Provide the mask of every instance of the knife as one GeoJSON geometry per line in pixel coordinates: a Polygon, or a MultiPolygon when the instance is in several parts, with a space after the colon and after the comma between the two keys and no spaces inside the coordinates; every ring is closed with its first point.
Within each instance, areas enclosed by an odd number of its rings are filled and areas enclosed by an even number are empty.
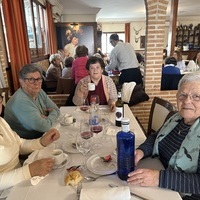
{"type": "Polygon", "coordinates": [[[133,192],[130,192],[131,194],[132,195],[139,198],[143,200],[151,200],[149,199],[148,199],[137,194],[133,192]]]}

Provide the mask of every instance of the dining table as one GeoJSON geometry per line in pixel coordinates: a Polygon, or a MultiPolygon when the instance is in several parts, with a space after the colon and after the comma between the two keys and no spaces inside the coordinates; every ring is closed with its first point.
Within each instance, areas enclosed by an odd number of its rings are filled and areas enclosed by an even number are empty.
{"type": "MultiPolygon", "coordinates": [[[[181,200],[179,193],[174,191],[157,187],[143,187],[130,185],[125,181],[119,179],[116,172],[117,168],[116,155],[116,133],[122,129],[119,127],[115,126],[115,112],[110,112],[108,106],[103,106],[99,105],[98,108],[100,115],[106,117],[106,123],[102,134],[99,138],[100,142],[100,146],[96,148],[92,148],[86,155],[82,155],[72,144],[76,142],[76,136],[80,129],[80,123],[82,119],[89,119],[89,111],[83,111],[77,106],[72,106],[60,107],[61,114],[57,121],[52,126],[60,131],[60,138],[56,141],[54,143],[55,148],[62,149],[68,161],[64,165],[54,169],[44,178],[37,183],[39,184],[32,185],[30,180],[27,180],[15,185],[11,190],[6,200],[72,200],[76,200],[78,199],[76,186],[65,185],[65,178],[68,173],[68,169],[73,166],[81,166],[79,170],[82,176],[92,176],[97,177],[100,175],[105,175],[94,181],[89,181],[85,179],[82,180],[82,188],[107,188],[111,185],[122,186],[128,186],[131,192],[143,197],[141,198],[131,194],[131,200],[139,200],[143,199],[154,200],[170,200],[181,200]],[[98,157],[102,155],[111,155],[113,159],[113,168],[109,169],[98,168],[98,167],[95,163],[98,157]],[[73,116],[73,123],[69,124],[64,124],[62,119],[66,116],[73,116]]],[[[135,135],[135,144],[136,148],[147,139],[146,138],[140,126],[128,105],[124,104],[124,117],[130,118],[130,129],[135,135]]],[[[138,167],[157,169],[162,169],[163,167],[161,163],[158,159],[147,158],[138,163],[138,167]]]]}

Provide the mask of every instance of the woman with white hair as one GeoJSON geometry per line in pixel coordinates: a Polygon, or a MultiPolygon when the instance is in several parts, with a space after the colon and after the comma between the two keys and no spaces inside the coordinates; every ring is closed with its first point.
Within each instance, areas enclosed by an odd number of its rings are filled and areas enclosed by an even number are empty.
{"type": "Polygon", "coordinates": [[[145,142],[136,149],[135,156],[135,165],[143,158],[151,156],[159,158],[165,168],[164,170],[142,169],[138,169],[130,173],[127,181],[131,184],[149,187],[149,186],[165,188],[179,192],[183,198],[183,200],[195,200],[200,199],[200,144],[200,73],[198,72],[185,74],[179,82],[178,89],[176,97],[178,112],[169,118],[161,128],[155,133],[150,135],[145,142]]]}
{"type": "Polygon", "coordinates": [[[61,65],[62,59],[60,54],[56,53],[57,54],[52,54],[49,59],[50,65],[46,73],[46,83],[49,82],[51,82],[53,86],[52,85],[51,91],[55,91],[57,86],[57,82],[60,76],[61,78],[62,74],[62,69],[61,65]]]}

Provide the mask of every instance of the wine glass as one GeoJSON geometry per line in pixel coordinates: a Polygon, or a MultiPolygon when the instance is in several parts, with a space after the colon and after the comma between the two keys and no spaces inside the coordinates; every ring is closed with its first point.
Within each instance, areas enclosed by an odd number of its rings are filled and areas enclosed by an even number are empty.
{"type": "Polygon", "coordinates": [[[89,103],[87,98],[85,99],[84,97],[82,100],[82,103],[79,108],[81,109],[79,110],[86,111],[89,109],[89,103]]]}
{"type": "Polygon", "coordinates": [[[110,122],[110,113],[108,109],[101,108],[100,111],[100,119],[103,126],[103,133],[102,142],[109,142],[110,140],[111,139],[107,137],[106,132],[106,131],[108,127],[111,123],[110,122]]]}
{"type": "MultiPolygon", "coordinates": [[[[85,156],[90,152],[91,148],[91,144],[92,132],[90,130],[89,123],[88,125],[88,120],[83,119],[82,121],[81,119],[80,129],[81,130],[77,132],[76,141],[76,147],[79,152],[82,153],[83,156],[85,156]]],[[[86,168],[85,164],[86,166],[85,160],[83,164],[82,163],[82,168],[85,169],[86,169],[86,168]]]]}
{"type": "Polygon", "coordinates": [[[93,146],[94,148],[98,148],[102,146],[101,143],[102,136],[103,132],[103,125],[101,121],[97,121],[99,122],[95,124],[90,124],[90,130],[93,134],[93,138],[94,142],[93,146]]]}

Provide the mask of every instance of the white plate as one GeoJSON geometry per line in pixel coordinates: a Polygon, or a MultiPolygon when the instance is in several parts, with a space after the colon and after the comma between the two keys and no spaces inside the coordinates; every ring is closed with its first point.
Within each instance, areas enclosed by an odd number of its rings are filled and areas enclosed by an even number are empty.
{"type": "Polygon", "coordinates": [[[70,160],[71,160],[69,156],[68,155],[64,153],[64,157],[65,157],[62,163],[58,166],[54,166],[53,169],[58,169],[63,167],[67,165],[68,163],[69,165],[70,160]]]}
{"type": "Polygon", "coordinates": [[[63,151],[70,153],[76,153],[74,154],[80,153],[76,148],[72,147],[72,143],[75,143],[75,139],[73,142],[73,140],[69,140],[69,141],[63,143],[62,146],[63,151]]]}
{"type": "Polygon", "coordinates": [[[92,156],[88,159],[86,164],[89,171],[90,171],[95,174],[102,175],[112,174],[112,173],[116,172],[117,168],[116,156],[113,156],[112,154],[112,161],[110,162],[104,162],[100,157],[105,155],[94,155],[92,156]]]}

